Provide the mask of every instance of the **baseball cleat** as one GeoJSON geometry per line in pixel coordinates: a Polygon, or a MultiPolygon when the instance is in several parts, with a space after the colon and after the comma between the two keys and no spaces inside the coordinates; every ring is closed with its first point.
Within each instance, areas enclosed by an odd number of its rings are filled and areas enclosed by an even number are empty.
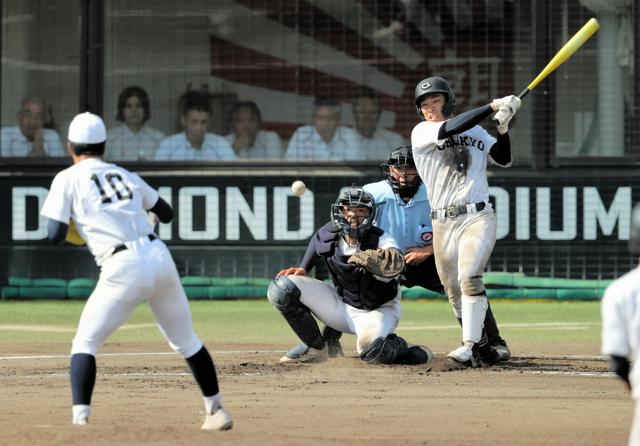
{"type": "MultiPolygon", "coordinates": [[[[344,357],[344,353],[340,343],[337,339],[334,341],[327,341],[328,353],[329,358],[344,357]]],[[[301,355],[307,352],[308,348],[306,344],[302,343],[290,349],[286,354],[287,357],[292,360],[298,359],[301,355]]]]}
{"type": "Polygon", "coordinates": [[[494,347],[487,343],[486,345],[480,346],[477,344],[473,346],[474,351],[477,350],[477,354],[480,360],[483,365],[492,365],[496,364],[501,361],[498,351],[494,347]]]}
{"type": "Polygon", "coordinates": [[[489,342],[494,348],[498,353],[500,357],[500,361],[508,361],[511,357],[511,353],[509,348],[505,340],[498,336],[490,339],[489,342]]]}
{"type": "MultiPolygon", "coordinates": [[[[306,344],[302,343],[295,346],[288,351],[287,352],[285,356],[289,358],[291,360],[296,360],[302,355],[307,352],[308,348],[306,344]]],[[[279,362],[283,362],[282,360],[279,362]]]]}
{"type": "Polygon", "coordinates": [[[322,349],[318,349],[307,347],[301,352],[296,352],[290,358],[289,353],[297,348],[292,349],[284,356],[280,358],[279,362],[284,364],[287,363],[316,363],[325,361],[329,356],[328,351],[328,347],[326,346],[322,349]]]}
{"type": "Polygon", "coordinates": [[[480,363],[476,353],[469,347],[463,345],[454,350],[447,355],[446,360],[449,364],[455,368],[475,368],[480,366],[480,363]]]}
{"type": "Polygon", "coordinates": [[[88,418],[89,417],[83,417],[75,419],[73,421],[74,426],[75,425],[87,425],[89,421],[88,418]]]}
{"type": "Polygon", "coordinates": [[[72,410],[72,423],[75,425],[87,425],[89,422],[89,417],[91,413],[91,405],[83,405],[77,404],[79,405],[73,405],[72,410]]]}
{"type": "Polygon", "coordinates": [[[233,422],[229,414],[226,412],[224,408],[221,408],[211,415],[207,415],[207,416],[201,428],[201,429],[211,431],[221,431],[230,430],[233,426],[233,422]]]}

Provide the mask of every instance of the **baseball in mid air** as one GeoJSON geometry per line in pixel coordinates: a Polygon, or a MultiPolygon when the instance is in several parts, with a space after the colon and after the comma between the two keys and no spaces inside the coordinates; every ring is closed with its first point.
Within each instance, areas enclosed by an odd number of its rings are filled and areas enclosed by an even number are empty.
{"type": "Polygon", "coordinates": [[[291,188],[293,194],[297,196],[301,196],[305,193],[306,189],[305,183],[299,180],[297,180],[292,183],[291,188]]]}

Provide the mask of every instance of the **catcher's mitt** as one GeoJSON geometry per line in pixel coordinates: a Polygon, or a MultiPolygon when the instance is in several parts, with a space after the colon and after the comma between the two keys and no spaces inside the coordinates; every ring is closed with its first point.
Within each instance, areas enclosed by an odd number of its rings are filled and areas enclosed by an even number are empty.
{"type": "Polygon", "coordinates": [[[73,221],[70,220],[66,237],[66,241],[74,245],[81,246],[85,244],[85,240],[79,234],[73,221]]]}
{"type": "Polygon", "coordinates": [[[365,269],[376,276],[391,279],[398,277],[404,268],[405,265],[403,256],[400,250],[392,248],[386,249],[371,249],[355,253],[348,259],[348,263],[357,265],[365,269]]]}

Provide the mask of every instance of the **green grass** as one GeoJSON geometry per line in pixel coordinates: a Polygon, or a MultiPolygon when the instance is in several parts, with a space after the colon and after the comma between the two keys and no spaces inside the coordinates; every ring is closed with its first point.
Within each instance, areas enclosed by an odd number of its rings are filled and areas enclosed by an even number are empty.
{"type": "MultiPolygon", "coordinates": [[[[539,346],[558,344],[589,346],[588,353],[597,353],[600,340],[600,302],[549,302],[496,300],[491,304],[503,336],[512,344],[539,346]],[[539,324],[530,327],[525,324],[539,324]]],[[[252,344],[257,347],[263,344],[290,344],[298,342],[291,330],[276,310],[265,300],[241,300],[237,301],[190,301],[195,328],[200,337],[208,343],[236,344],[252,344]]],[[[84,302],[80,301],[1,301],[0,306],[0,345],[6,350],[10,345],[35,343],[39,344],[71,342],[84,302]]],[[[440,346],[460,342],[460,329],[448,303],[444,301],[405,301],[403,305],[403,318],[397,332],[412,342],[440,346]]],[[[108,342],[164,342],[155,325],[119,330],[110,337],[108,342]]],[[[146,304],[138,306],[126,325],[154,324],[153,315],[146,304]]]]}

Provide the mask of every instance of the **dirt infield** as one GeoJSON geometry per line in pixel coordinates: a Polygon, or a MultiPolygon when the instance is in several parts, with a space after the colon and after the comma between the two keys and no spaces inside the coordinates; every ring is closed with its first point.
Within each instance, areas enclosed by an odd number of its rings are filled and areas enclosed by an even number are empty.
{"type": "Polygon", "coordinates": [[[284,346],[212,345],[227,408],[236,421],[232,432],[212,433],[198,430],[203,418],[201,399],[182,360],[163,345],[110,344],[98,358],[98,380],[94,396],[91,424],[83,428],[70,425],[67,345],[55,349],[24,345],[18,349],[0,351],[0,397],[4,414],[0,419],[0,444],[13,445],[196,445],[204,444],[267,445],[577,445],[625,444],[633,406],[621,384],[606,373],[606,363],[599,358],[531,355],[515,358],[508,364],[481,369],[449,372],[443,370],[443,350],[428,367],[368,366],[355,357],[332,359],[323,364],[283,366],[276,363],[284,346]]]}

